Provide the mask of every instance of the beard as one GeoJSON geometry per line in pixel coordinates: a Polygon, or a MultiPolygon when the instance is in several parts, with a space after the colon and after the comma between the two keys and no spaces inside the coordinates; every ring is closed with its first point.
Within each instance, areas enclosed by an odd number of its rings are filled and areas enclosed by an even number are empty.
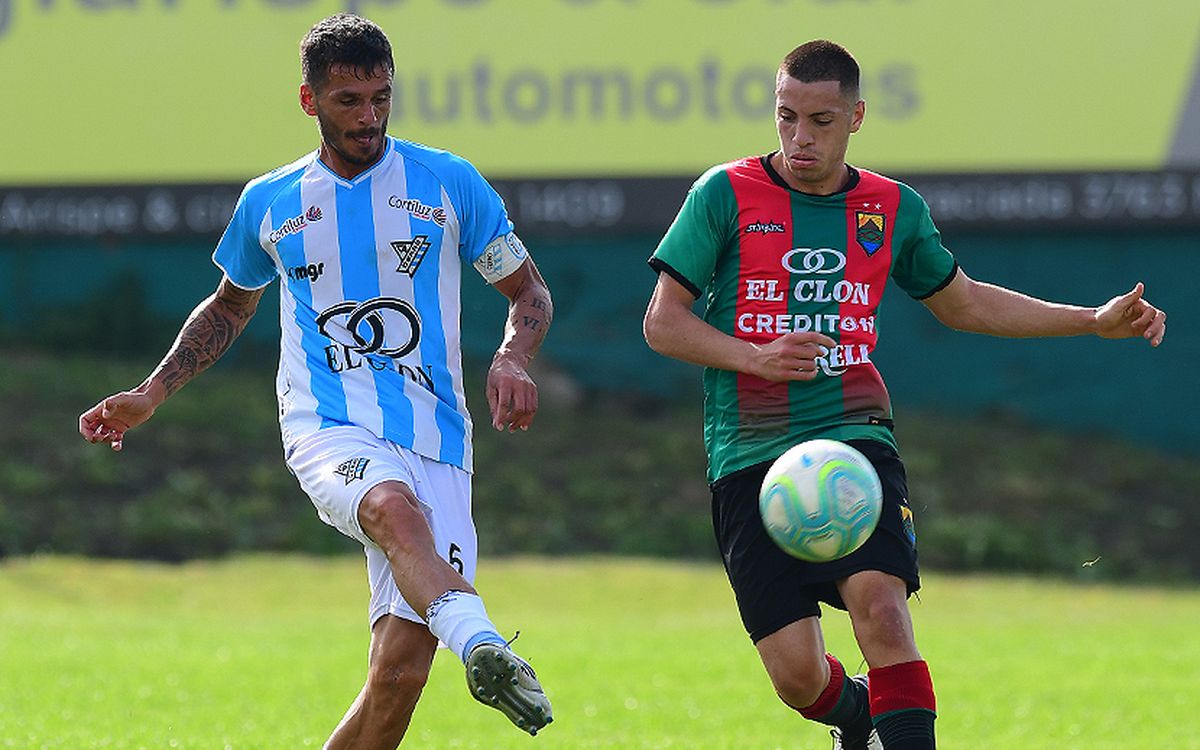
{"type": "Polygon", "coordinates": [[[318,107],[316,116],[322,141],[345,162],[359,166],[368,166],[375,163],[383,154],[386,142],[385,137],[387,130],[387,118],[382,119],[377,127],[342,132],[329,122],[318,107]],[[375,136],[378,140],[369,151],[365,151],[352,139],[364,136],[375,136]]]}

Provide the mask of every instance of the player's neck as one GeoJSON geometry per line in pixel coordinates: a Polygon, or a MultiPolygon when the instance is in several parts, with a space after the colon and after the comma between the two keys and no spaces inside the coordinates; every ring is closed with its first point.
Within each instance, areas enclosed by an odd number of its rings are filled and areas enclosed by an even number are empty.
{"type": "Polygon", "coordinates": [[[801,181],[787,167],[782,152],[776,151],[770,157],[767,162],[777,176],[788,188],[807,195],[822,197],[836,194],[845,191],[851,184],[854,179],[854,172],[844,160],[831,174],[829,179],[818,182],[801,181]]]}

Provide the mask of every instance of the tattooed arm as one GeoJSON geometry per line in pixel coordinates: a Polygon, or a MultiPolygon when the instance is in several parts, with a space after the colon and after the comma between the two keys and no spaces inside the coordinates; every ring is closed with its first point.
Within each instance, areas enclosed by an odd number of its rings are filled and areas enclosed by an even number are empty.
{"type": "Polygon", "coordinates": [[[487,376],[487,392],[493,427],[499,431],[527,430],[538,407],[537,387],[527,372],[528,366],[544,339],[553,318],[553,305],[550,292],[532,259],[528,257],[520,268],[494,285],[502,293],[509,299],[509,309],[503,339],[495,355],[487,376]]]}
{"type": "Polygon", "coordinates": [[[80,416],[79,429],[84,438],[93,443],[109,443],[114,450],[121,450],[125,432],[147,421],[158,407],[185,384],[220,358],[243,330],[255,311],[264,290],[245,290],[236,286],[226,278],[222,278],[217,290],[197,306],[185,322],[176,340],[158,367],[138,387],[106,398],[80,416]]]}

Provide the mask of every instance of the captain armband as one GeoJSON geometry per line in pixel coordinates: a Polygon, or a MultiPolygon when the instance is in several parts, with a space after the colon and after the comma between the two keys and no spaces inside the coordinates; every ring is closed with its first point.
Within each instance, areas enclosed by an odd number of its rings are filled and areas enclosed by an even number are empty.
{"type": "Polygon", "coordinates": [[[526,248],[513,231],[496,238],[485,247],[483,252],[473,264],[488,284],[495,284],[516,271],[524,262],[528,255],[526,248]]]}

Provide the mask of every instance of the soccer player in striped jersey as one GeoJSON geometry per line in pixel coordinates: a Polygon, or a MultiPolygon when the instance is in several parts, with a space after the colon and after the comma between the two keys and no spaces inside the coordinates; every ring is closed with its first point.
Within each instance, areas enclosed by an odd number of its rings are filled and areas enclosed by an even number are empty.
{"type": "Polygon", "coordinates": [[[510,222],[500,197],[468,162],[449,153],[387,136],[394,66],[390,43],[379,26],[350,14],[337,14],[315,25],[301,43],[303,78],[299,96],[301,108],[318,122],[319,149],[246,185],[213,258],[224,274],[215,293],[195,308],[164,360],[139,387],[106,398],[79,418],[84,438],[121,450],[126,432],[147,420],[168,397],[223,355],[251,318],[266,286],[279,278],[281,341],[277,386],[285,460],[325,521],[364,545],[371,588],[369,669],[366,683],[325,746],[331,750],[395,748],[403,738],[440,640],[465,662],[471,694],[532,735],[552,720],[551,708],[532,669],[502,639],[473,586],[477,548],[470,507],[472,425],[465,398],[460,349],[460,273],[468,263],[509,300],[507,325],[486,377],[486,391],[494,429],[527,430],[538,407],[537,390],[527,369],[552,320],[552,296],[510,222]]]}
{"type": "Polygon", "coordinates": [[[849,138],[862,125],[866,106],[859,96],[859,67],[850,53],[835,43],[819,39],[798,47],[785,58],[777,75],[776,114],[780,150],[714,167],[698,179],[649,262],[659,276],[643,322],[647,342],[659,353],[704,366],[704,430],[716,536],[744,624],[781,699],[805,717],[834,727],[835,748],[934,749],[935,696],[930,671],[917,648],[906,598],[919,588],[915,533],[902,464],[891,429],[892,409],[884,382],[870,358],[877,339],[876,316],[888,280],[925,304],[942,323],[954,329],[1012,337],[1094,335],[1111,338],[1141,337],[1156,347],[1165,335],[1165,315],[1144,299],[1142,284],[1096,308],[1054,304],[971,279],[943,246],[924,200],[908,186],[845,162],[849,138]],[[769,541],[758,513],[758,489],[770,463],[794,444],[816,437],[850,442],[871,460],[882,480],[885,506],[877,529],[863,547],[843,559],[814,565],[791,558],[769,541]],[[869,674],[850,676],[836,657],[826,653],[819,623],[820,602],[848,611],[869,674]],[[693,303],[704,297],[703,315],[693,313],[693,303]]]}

